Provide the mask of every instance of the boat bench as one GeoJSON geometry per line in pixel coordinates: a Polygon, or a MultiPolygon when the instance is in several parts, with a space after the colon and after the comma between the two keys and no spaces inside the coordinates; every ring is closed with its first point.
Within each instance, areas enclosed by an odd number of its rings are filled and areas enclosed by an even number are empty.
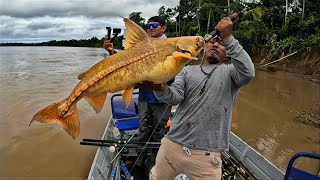
{"type": "MultiPolygon", "coordinates": [[[[130,104],[127,108],[125,105],[121,94],[116,94],[111,97],[111,101],[112,117],[114,124],[119,130],[121,132],[129,132],[129,131],[138,129],[140,125],[140,121],[138,116],[137,113],[137,107],[138,99],[133,97],[130,104]]],[[[135,96],[138,93],[134,93],[135,96]]]]}

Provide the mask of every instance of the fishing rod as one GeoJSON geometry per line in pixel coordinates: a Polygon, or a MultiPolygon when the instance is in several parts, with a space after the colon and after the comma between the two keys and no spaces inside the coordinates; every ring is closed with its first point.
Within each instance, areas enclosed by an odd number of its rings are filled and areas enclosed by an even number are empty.
{"type": "MultiPolygon", "coordinates": [[[[159,118],[159,119],[151,134],[148,139],[147,142],[150,142],[150,140],[154,134],[162,119],[165,113],[168,109],[168,108],[171,103],[171,99],[170,98],[170,102],[167,104],[165,109],[162,114],[161,118],[159,118]]],[[[130,170],[131,173],[132,171],[139,159],[146,148],[147,146],[147,145],[146,143],[141,151],[141,153],[139,154],[132,167],[130,170]]],[[[147,118],[146,120],[147,116],[145,119],[145,122],[147,122],[147,118]]]]}
{"type": "MultiPolygon", "coordinates": [[[[121,153],[130,142],[133,137],[139,132],[139,127],[131,136],[123,145],[120,149],[121,150],[117,150],[117,152],[113,158],[109,163],[106,168],[104,168],[102,172],[100,174],[98,178],[99,179],[102,174],[107,170],[114,161],[119,159],[119,156],[121,153]]],[[[144,148],[138,147],[138,149],[141,149],[141,152],[137,159],[139,159],[140,156],[145,149],[146,149],[147,145],[146,143],[143,147],[144,148]]],[[[147,115],[140,125],[141,126],[143,126],[147,121],[146,119],[150,117],[150,113],[149,115],[147,115]]],[[[113,153],[114,151],[115,153],[116,148],[113,146],[114,147],[108,150],[113,153]]],[[[136,160],[133,166],[134,167],[137,161],[138,160],[136,160]]],[[[149,137],[148,141],[148,143],[150,139],[149,137]]],[[[99,144],[100,148],[101,147],[100,145],[102,144],[99,144]]],[[[131,168],[130,173],[132,170],[131,168]]],[[[162,117],[164,115],[163,113],[162,117]]],[[[159,147],[156,148],[159,149],[159,147]]],[[[154,131],[153,132],[154,134],[154,131]]]]}
{"type": "MultiPolygon", "coordinates": [[[[117,153],[113,159],[111,160],[109,164],[112,164],[113,162],[120,154],[124,149],[129,142],[130,144],[130,142],[135,135],[139,132],[139,127],[131,136],[121,148],[117,153]]],[[[147,121],[143,121],[140,125],[140,126],[145,125],[143,124],[147,121]]]]}
{"type": "Polygon", "coordinates": [[[221,152],[221,157],[223,161],[229,164],[235,168],[235,170],[233,176],[236,176],[237,171],[243,179],[248,180],[257,180],[258,178],[251,172],[247,166],[243,164],[240,160],[239,161],[230,149],[228,152],[221,152]]]}
{"type": "Polygon", "coordinates": [[[151,142],[137,141],[133,141],[127,142],[126,140],[120,141],[122,140],[117,141],[111,140],[105,140],[89,139],[83,139],[83,141],[88,142],[93,142],[108,143],[123,144],[142,144],[155,145],[159,145],[162,143],[158,142],[151,142]]]}
{"type": "MultiPolygon", "coordinates": [[[[104,143],[88,142],[80,142],[80,145],[88,145],[92,146],[107,147],[113,147],[111,146],[118,147],[124,147],[125,145],[126,144],[110,143],[104,143]]],[[[151,144],[145,143],[147,146],[147,148],[153,148],[151,149],[158,148],[159,148],[160,144],[151,144]]],[[[136,144],[130,143],[132,144],[128,144],[125,146],[129,148],[133,147],[131,148],[139,147],[143,147],[144,143],[143,145],[136,144]]]]}
{"type": "MultiPolygon", "coordinates": [[[[219,41],[220,39],[219,35],[220,33],[219,31],[215,29],[216,30],[213,30],[205,39],[206,44],[208,42],[213,38],[217,40],[215,41],[219,41]]],[[[239,14],[237,13],[233,13],[233,14],[229,16],[230,20],[232,21],[234,25],[239,21],[239,14]]]]}

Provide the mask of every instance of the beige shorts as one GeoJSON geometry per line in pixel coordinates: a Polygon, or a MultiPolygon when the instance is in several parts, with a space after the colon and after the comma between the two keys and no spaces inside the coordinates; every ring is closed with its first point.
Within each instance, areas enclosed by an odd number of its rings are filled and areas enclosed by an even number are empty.
{"type": "Polygon", "coordinates": [[[156,164],[152,171],[151,179],[158,180],[172,180],[178,175],[182,173],[187,175],[190,180],[197,179],[202,179],[200,180],[209,179],[207,180],[221,179],[222,168],[222,163],[221,156],[220,152],[210,152],[185,148],[179,144],[175,143],[164,137],[161,141],[161,145],[156,158],[156,164]]]}

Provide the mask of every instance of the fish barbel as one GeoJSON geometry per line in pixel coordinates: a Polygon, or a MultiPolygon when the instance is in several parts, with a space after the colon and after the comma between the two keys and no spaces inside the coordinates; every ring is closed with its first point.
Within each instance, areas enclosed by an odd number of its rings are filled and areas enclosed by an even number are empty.
{"type": "Polygon", "coordinates": [[[127,30],[127,36],[125,44],[125,50],[119,52],[102,60],[83,73],[78,76],[79,82],[68,97],[60,102],[52,104],[41,110],[34,115],[30,123],[37,121],[43,123],[55,122],[61,125],[66,131],[70,135],[75,139],[80,133],[80,124],[76,104],[80,99],[85,98],[98,114],[103,107],[107,93],[113,93],[118,91],[122,91],[124,103],[128,106],[131,100],[135,84],[144,81],[150,81],[156,84],[164,83],[175,77],[188,61],[196,58],[204,44],[204,39],[200,36],[193,36],[170,38],[165,39],[155,38],[151,38],[143,29],[128,18],[124,18],[125,25],[127,30]]]}

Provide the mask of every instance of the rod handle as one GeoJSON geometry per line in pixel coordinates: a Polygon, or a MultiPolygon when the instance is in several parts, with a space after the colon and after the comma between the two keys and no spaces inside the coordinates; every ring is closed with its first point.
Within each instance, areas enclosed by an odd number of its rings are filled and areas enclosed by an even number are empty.
{"type": "MultiPolygon", "coordinates": [[[[205,38],[205,42],[209,42],[212,38],[216,38],[219,34],[220,33],[219,31],[215,29],[215,30],[212,31],[209,35],[209,36],[205,38]]],[[[229,16],[229,17],[233,23],[234,24],[236,24],[239,20],[239,14],[237,13],[233,13],[233,14],[229,16]]]]}

